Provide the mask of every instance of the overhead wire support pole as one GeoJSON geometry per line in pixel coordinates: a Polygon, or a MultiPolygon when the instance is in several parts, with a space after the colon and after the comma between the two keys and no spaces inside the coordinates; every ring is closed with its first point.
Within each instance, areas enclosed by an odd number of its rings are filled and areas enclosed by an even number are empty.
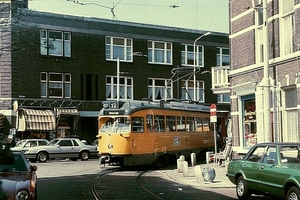
{"type": "Polygon", "coordinates": [[[262,133],[263,133],[264,142],[271,142],[271,122],[270,118],[271,114],[270,110],[270,89],[269,68],[269,55],[268,34],[268,25],[267,4],[267,0],[263,0],[263,17],[264,21],[263,28],[263,49],[264,61],[263,74],[264,74],[262,82],[263,90],[263,94],[264,116],[263,114],[264,120],[264,129],[262,133]]]}
{"type": "Polygon", "coordinates": [[[120,58],[117,58],[117,101],[121,100],[120,99],[120,58]]]}

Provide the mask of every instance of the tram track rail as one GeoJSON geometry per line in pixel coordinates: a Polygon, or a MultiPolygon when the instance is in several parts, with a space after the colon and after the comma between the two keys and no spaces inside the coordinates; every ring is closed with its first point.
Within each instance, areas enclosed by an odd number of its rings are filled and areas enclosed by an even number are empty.
{"type": "MultiPolygon", "coordinates": [[[[122,169],[112,169],[114,170],[107,171],[104,173],[100,174],[95,178],[91,184],[91,191],[93,196],[95,200],[113,199],[113,196],[112,191],[117,190],[116,188],[108,188],[113,186],[113,181],[122,181],[122,180],[119,179],[127,179],[123,182],[131,182],[123,188],[119,189],[123,191],[123,192],[127,190],[132,192],[133,193],[136,191],[141,190],[143,191],[143,193],[144,198],[147,193],[149,198],[152,197],[151,199],[155,199],[162,200],[162,198],[150,191],[142,182],[142,178],[146,176],[143,176],[151,171],[150,170],[142,171],[125,171],[122,169]],[[123,173],[123,177],[115,178],[111,177],[115,177],[119,175],[118,173],[123,173]],[[134,189],[135,191],[128,189],[126,187],[135,188],[134,189]],[[112,183],[107,186],[103,186],[107,184],[104,183],[112,183]],[[131,179],[127,181],[128,177],[131,179]],[[133,185],[134,183],[135,181],[135,185],[133,185]]],[[[118,182],[114,184],[117,185],[122,185],[122,183],[118,182]]],[[[140,195],[141,191],[138,192],[140,195]]]]}

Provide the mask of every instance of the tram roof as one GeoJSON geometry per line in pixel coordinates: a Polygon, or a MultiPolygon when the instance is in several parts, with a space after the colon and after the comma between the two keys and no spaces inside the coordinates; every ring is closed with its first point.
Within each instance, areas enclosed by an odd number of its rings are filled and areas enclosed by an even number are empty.
{"type": "Polygon", "coordinates": [[[176,100],[163,100],[159,101],[139,100],[129,100],[125,101],[107,101],[103,102],[103,108],[100,112],[100,115],[119,115],[130,114],[137,111],[147,109],[158,109],[177,110],[205,112],[210,112],[210,107],[206,105],[204,105],[193,103],[189,103],[176,100]],[[111,104],[112,103],[117,106],[112,107],[111,104]]]}

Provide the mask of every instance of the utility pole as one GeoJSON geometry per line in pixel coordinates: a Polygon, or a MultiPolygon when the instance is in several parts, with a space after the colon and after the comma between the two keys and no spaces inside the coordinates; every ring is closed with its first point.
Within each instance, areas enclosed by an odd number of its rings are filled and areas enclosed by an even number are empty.
{"type": "Polygon", "coordinates": [[[120,99],[120,59],[118,56],[117,61],[117,101],[121,100],[120,99]]]}
{"type": "Polygon", "coordinates": [[[269,55],[268,34],[268,26],[267,5],[267,0],[263,0],[263,17],[264,21],[263,28],[263,45],[264,65],[263,69],[264,75],[262,82],[263,95],[264,115],[264,126],[263,124],[264,129],[262,133],[264,134],[264,141],[267,142],[271,142],[271,125],[270,114],[271,116],[270,107],[270,89],[269,68],[269,55]]]}
{"type": "Polygon", "coordinates": [[[196,88],[197,90],[196,83],[196,62],[197,60],[197,67],[200,67],[198,66],[199,62],[199,59],[196,60],[196,54],[196,53],[200,54],[198,53],[200,52],[196,51],[196,42],[199,40],[203,37],[207,36],[211,34],[212,33],[208,32],[200,36],[194,41],[193,48],[194,57],[194,61],[193,65],[194,63],[193,72],[194,70],[193,74],[194,72],[193,77],[194,87],[193,96],[194,94],[193,100],[196,101],[197,101],[197,95],[196,88]]]}

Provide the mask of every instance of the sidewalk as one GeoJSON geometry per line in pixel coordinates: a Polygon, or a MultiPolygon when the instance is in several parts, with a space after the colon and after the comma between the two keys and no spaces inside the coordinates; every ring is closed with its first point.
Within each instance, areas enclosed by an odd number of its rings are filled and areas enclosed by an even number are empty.
{"type": "Polygon", "coordinates": [[[197,180],[197,176],[196,178],[194,167],[190,166],[188,168],[188,176],[186,177],[183,176],[183,173],[179,173],[177,169],[167,170],[163,170],[164,173],[170,178],[179,183],[195,187],[199,187],[218,188],[235,188],[235,185],[229,181],[229,180],[226,176],[226,167],[222,167],[217,165],[213,163],[208,163],[210,164],[200,164],[201,171],[202,169],[209,167],[215,169],[216,176],[213,182],[207,182],[202,179],[198,181],[197,180]]]}

